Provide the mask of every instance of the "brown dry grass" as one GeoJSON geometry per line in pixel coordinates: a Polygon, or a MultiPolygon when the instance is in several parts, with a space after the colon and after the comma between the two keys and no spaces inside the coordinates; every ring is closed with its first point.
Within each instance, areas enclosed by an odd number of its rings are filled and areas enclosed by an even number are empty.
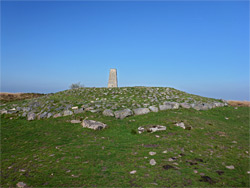
{"type": "Polygon", "coordinates": [[[0,101],[8,102],[10,101],[21,100],[26,99],[39,97],[45,94],[33,93],[12,93],[4,92],[0,92],[0,101]]]}
{"type": "Polygon", "coordinates": [[[227,101],[229,105],[237,107],[243,107],[241,106],[250,107],[250,101],[227,101]]]}

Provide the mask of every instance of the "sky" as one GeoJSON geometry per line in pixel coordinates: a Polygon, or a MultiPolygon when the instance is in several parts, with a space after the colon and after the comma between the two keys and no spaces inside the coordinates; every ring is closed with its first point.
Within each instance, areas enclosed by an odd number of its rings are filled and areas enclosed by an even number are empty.
{"type": "Polygon", "coordinates": [[[190,93],[219,99],[234,100],[249,100],[249,1],[243,1],[97,1],[46,1],[42,2],[30,1],[1,1],[1,92],[31,92],[48,93],[66,90],[73,83],[81,82],[85,87],[107,87],[110,68],[117,68],[118,87],[135,86],[145,86],[172,87],[190,93]]]}

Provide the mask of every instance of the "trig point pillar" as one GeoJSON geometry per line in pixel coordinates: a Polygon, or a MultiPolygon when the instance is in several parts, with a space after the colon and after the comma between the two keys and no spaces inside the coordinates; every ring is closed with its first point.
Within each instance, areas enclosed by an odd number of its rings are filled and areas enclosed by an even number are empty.
{"type": "Polygon", "coordinates": [[[118,87],[117,80],[117,70],[115,69],[110,69],[109,79],[108,83],[108,87],[118,87]]]}

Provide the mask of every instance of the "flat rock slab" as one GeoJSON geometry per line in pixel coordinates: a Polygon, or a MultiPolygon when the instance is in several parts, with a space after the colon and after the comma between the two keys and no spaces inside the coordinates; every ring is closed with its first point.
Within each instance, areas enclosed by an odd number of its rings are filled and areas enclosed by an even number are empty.
{"type": "Polygon", "coordinates": [[[126,117],[133,115],[133,112],[129,109],[123,109],[125,110],[115,111],[114,114],[117,119],[124,119],[126,117]]]}
{"type": "Polygon", "coordinates": [[[151,111],[147,108],[138,108],[133,110],[135,115],[141,115],[149,113],[151,111]]]}
{"type": "Polygon", "coordinates": [[[138,127],[138,131],[140,135],[141,133],[146,131],[147,132],[151,132],[151,133],[159,131],[163,131],[166,130],[166,126],[158,125],[145,125],[147,126],[142,126],[138,127]]]}
{"type": "Polygon", "coordinates": [[[103,129],[107,127],[107,125],[101,122],[96,121],[92,120],[85,120],[82,122],[82,126],[86,128],[89,128],[95,130],[99,130],[103,129]]]}

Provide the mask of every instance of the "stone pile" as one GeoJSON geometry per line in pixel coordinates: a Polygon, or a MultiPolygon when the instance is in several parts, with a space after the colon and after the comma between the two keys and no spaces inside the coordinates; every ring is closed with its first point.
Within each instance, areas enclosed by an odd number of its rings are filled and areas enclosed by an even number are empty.
{"type": "Polygon", "coordinates": [[[54,118],[76,114],[86,112],[84,111],[89,111],[93,113],[103,113],[104,116],[112,116],[118,119],[122,119],[129,116],[146,114],[150,112],[156,112],[164,110],[176,110],[180,108],[191,108],[197,110],[206,110],[227,105],[226,101],[207,98],[189,94],[171,88],[143,87],[127,87],[125,88],[83,88],[67,90],[53,94],[49,94],[38,98],[25,100],[17,104],[1,104],[0,109],[0,114],[9,114],[26,118],[27,120],[31,120],[49,118],[54,118]]]}

